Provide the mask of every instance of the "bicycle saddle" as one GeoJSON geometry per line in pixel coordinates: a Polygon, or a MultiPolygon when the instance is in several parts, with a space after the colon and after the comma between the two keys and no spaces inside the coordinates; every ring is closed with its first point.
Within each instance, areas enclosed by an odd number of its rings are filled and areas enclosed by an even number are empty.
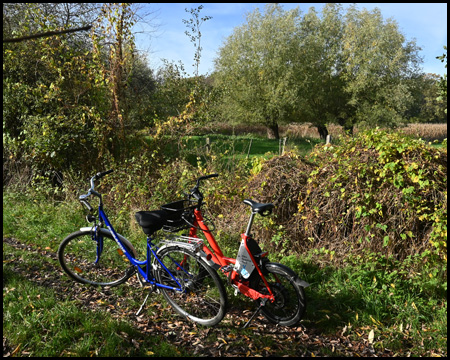
{"type": "Polygon", "coordinates": [[[140,211],[135,214],[135,218],[138,223],[142,228],[145,234],[150,235],[159,230],[166,224],[168,215],[166,211],[162,210],[156,210],[154,211],[140,211]]]}
{"type": "Polygon", "coordinates": [[[248,205],[252,206],[252,211],[258,213],[263,216],[267,216],[271,213],[274,206],[272,203],[259,203],[255,201],[247,199],[246,198],[243,202],[248,205]]]}

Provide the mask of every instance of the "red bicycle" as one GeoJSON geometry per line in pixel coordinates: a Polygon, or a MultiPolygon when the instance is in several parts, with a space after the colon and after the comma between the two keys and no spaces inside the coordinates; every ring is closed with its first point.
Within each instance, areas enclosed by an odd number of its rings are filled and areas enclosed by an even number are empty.
{"type": "Polygon", "coordinates": [[[287,266],[277,263],[273,263],[268,260],[268,252],[261,250],[251,233],[252,224],[256,215],[267,216],[271,214],[274,205],[270,203],[260,203],[250,200],[244,200],[244,203],[251,207],[251,215],[245,233],[241,234],[241,242],[236,259],[225,256],[202,215],[203,195],[199,190],[201,181],[217,177],[216,173],[198,178],[195,187],[191,189],[186,199],[161,206],[168,214],[166,225],[162,228],[167,231],[174,232],[189,228],[189,235],[186,240],[198,241],[199,230],[208,241],[203,243],[201,257],[214,269],[224,274],[228,282],[235,290],[235,294],[240,293],[254,300],[258,308],[245,325],[246,328],[260,310],[270,322],[285,326],[292,326],[298,323],[305,311],[306,303],[304,290],[309,284],[305,281],[300,279],[294,271],[287,266]]]}

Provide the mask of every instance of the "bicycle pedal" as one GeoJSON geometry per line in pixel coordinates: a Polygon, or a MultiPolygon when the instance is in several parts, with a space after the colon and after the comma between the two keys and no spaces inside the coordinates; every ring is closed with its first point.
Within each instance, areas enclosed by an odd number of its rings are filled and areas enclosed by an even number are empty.
{"type": "Polygon", "coordinates": [[[227,266],[223,266],[219,269],[225,274],[231,272],[233,270],[233,266],[231,265],[225,265],[227,266]]]}

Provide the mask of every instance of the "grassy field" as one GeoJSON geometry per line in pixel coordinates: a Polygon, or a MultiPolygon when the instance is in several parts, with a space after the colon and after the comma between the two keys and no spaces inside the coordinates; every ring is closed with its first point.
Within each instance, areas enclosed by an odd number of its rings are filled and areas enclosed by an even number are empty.
{"type": "MultiPolygon", "coordinates": [[[[196,164],[199,157],[204,161],[207,156],[214,156],[220,154],[221,159],[229,162],[238,161],[245,158],[264,157],[269,157],[280,154],[284,151],[294,150],[301,155],[305,155],[311,151],[314,146],[322,142],[316,128],[310,124],[292,124],[280,126],[280,139],[267,139],[267,129],[263,126],[252,125],[252,126],[221,124],[214,124],[202,129],[197,130],[197,135],[186,136],[177,144],[178,148],[191,164],[196,164]]],[[[399,131],[407,135],[433,142],[433,146],[441,146],[441,141],[447,138],[447,124],[410,124],[399,129],[399,131]]],[[[340,137],[344,135],[343,127],[336,125],[329,125],[328,130],[333,142],[339,141],[340,137]]],[[[170,153],[173,149],[174,143],[170,145],[165,151],[170,153]]],[[[356,126],[355,135],[359,131],[356,126]]]]}
{"type": "Polygon", "coordinates": [[[185,140],[187,151],[187,157],[189,162],[194,163],[200,153],[204,156],[208,154],[220,154],[225,161],[238,160],[246,158],[251,158],[263,156],[267,158],[294,149],[305,156],[316,144],[320,143],[320,139],[294,138],[289,140],[279,139],[268,139],[256,136],[246,135],[232,136],[217,134],[207,134],[209,135],[187,137],[185,140]]]}
{"type": "MultiPolygon", "coordinates": [[[[232,136],[249,136],[265,138],[267,131],[266,127],[255,125],[232,125],[220,123],[210,125],[199,131],[203,134],[218,134],[232,136]]],[[[447,137],[447,123],[435,124],[421,124],[408,124],[399,128],[400,131],[407,135],[421,138],[428,141],[437,140],[441,141],[447,137]]],[[[288,139],[301,139],[305,138],[312,139],[319,139],[319,134],[316,127],[309,123],[291,123],[293,124],[283,125],[279,127],[280,137],[287,137],[288,139]]],[[[332,124],[327,126],[328,131],[331,136],[335,138],[344,134],[343,128],[338,125],[332,124]]],[[[359,128],[355,126],[354,132],[358,134],[359,128]]]]}
{"type": "Polygon", "coordinates": [[[291,267],[303,278],[312,284],[306,291],[308,302],[307,313],[300,326],[293,328],[278,327],[268,323],[263,317],[256,318],[249,329],[240,329],[254,309],[252,303],[229,292],[230,308],[224,320],[215,328],[203,328],[177,318],[159,295],[152,296],[143,314],[138,317],[134,315],[146,293],[133,278],[128,283],[114,289],[98,289],[74,283],[63,274],[56,257],[57,246],[65,236],[85,224],[80,206],[74,201],[55,201],[42,197],[7,192],[3,195],[3,321],[4,355],[15,356],[281,356],[447,356],[447,302],[442,273],[422,263],[422,259],[418,256],[401,263],[369,254],[363,257],[349,258],[345,267],[337,268],[330,266],[328,260],[332,255],[326,251],[309,253],[301,257],[293,256],[285,257],[281,261],[291,267]]]}

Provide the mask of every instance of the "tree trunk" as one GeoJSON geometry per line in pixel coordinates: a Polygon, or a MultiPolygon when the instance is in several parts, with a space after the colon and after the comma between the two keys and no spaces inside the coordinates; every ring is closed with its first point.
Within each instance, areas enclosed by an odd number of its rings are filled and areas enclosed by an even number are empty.
{"type": "Polygon", "coordinates": [[[267,126],[267,135],[268,139],[279,139],[279,131],[278,124],[272,124],[274,125],[267,126]]]}
{"type": "Polygon", "coordinates": [[[354,125],[351,123],[349,124],[344,118],[340,117],[336,120],[338,120],[338,124],[342,126],[345,133],[351,136],[353,136],[354,125]]]}
{"type": "Polygon", "coordinates": [[[327,134],[328,136],[328,131],[326,126],[324,125],[318,125],[316,126],[320,136],[321,141],[322,140],[326,140],[327,134]]]}
{"type": "Polygon", "coordinates": [[[344,130],[348,135],[353,136],[354,125],[346,125],[345,127],[344,125],[344,130]]]}

